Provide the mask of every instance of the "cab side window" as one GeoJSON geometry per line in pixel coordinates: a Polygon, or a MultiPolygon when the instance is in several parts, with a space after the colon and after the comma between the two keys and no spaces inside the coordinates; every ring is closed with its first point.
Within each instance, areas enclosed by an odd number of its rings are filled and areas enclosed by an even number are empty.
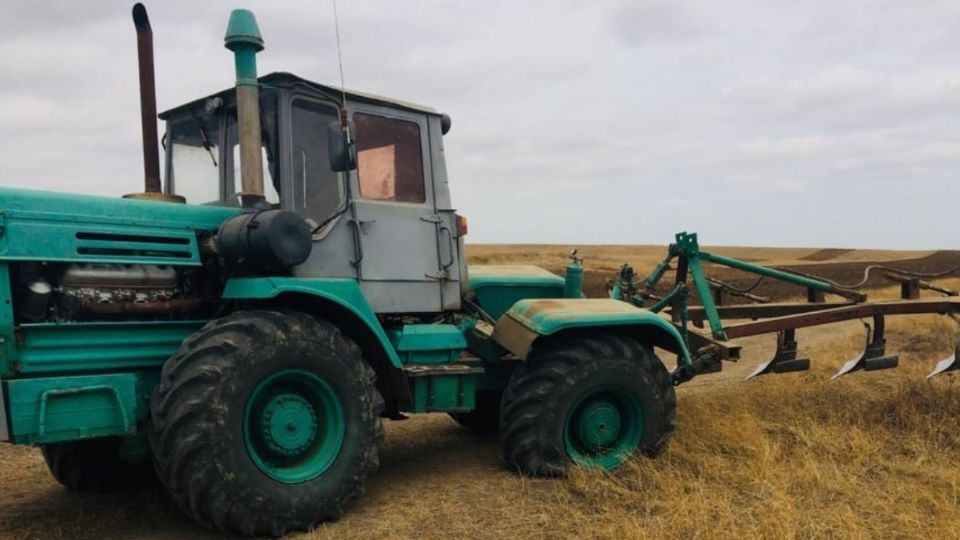
{"type": "Polygon", "coordinates": [[[356,113],[354,118],[358,156],[358,173],[360,194],[363,198],[373,200],[413,203],[425,203],[425,195],[420,128],[416,123],[367,114],[356,113]]]}

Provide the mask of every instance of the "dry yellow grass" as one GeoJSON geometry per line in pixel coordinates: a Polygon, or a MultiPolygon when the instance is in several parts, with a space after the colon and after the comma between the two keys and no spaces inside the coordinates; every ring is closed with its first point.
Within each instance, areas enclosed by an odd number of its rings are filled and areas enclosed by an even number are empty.
{"type": "MultiPolygon", "coordinates": [[[[702,377],[679,389],[679,429],[664,455],[656,459],[639,459],[613,474],[578,472],[565,481],[522,478],[501,467],[496,439],[477,437],[459,428],[444,415],[426,415],[387,424],[387,441],[381,453],[382,468],[369,482],[368,493],[340,520],[293,539],[385,538],[895,538],[960,538],[960,379],[955,376],[929,381],[922,378],[938,359],[950,353],[959,333],[955,324],[940,316],[892,318],[888,325],[889,351],[901,353],[901,368],[885,372],[855,374],[831,383],[828,376],[862,346],[862,329],[857,321],[798,332],[802,353],[813,358],[813,369],[809,373],[768,376],[742,384],[737,379],[772,352],[772,337],[750,338],[743,361],[720,374],[702,377]]],[[[49,477],[37,450],[3,445],[0,449],[0,535],[7,538],[204,538],[213,536],[180,515],[157,489],[90,498],[67,494],[49,477]]],[[[542,256],[559,260],[566,251],[553,248],[542,256]]],[[[877,298],[896,294],[891,289],[872,293],[877,298]]],[[[960,280],[945,281],[956,288],[960,280]]]]}

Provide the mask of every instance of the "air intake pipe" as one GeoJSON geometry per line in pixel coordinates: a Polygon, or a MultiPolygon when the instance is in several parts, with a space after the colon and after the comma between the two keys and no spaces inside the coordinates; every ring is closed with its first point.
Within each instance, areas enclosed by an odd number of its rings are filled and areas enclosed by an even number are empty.
{"type": "Polygon", "coordinates": [[[264,198],[261,131],[256,54],[265,47],[254,16],[249,10],[238,9],[231,13],[225,38],[225,47],[233,52],[235,61],[237,114],[240,157],[242,213],[223,222],[217,234],[217,250],[226,266],[233,273],[251,274],[280,271],[303,263],[309,256],[312,245],[311,227],[295,212],[273,208],[264,198]]]}
{"type": "Polygon", "coordinates": [[[236,81],[237,118],[240,150],[241,198],[244,208],[260,205],[264,199],[261,129],[256,60],[256,53],[264,49],[264,43],[254,16],[250,10],[238,9],[231,12],[225,39],[225,47],[234,53],[236,81]]]}

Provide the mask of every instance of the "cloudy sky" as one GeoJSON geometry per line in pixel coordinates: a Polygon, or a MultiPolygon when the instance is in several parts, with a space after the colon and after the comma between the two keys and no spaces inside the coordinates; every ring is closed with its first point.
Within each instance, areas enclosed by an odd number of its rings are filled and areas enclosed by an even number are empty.
{"type": "MultiPolygon", "coordinates": [[[[454,125],[445,143],[455,205],[470,219],[472,242],[667,243],[678,230],[696,230],[708,244],[918,248],[960,248],[957,220],[960,207],[960,3],[954,1],[649,1],[645,0],[539,1],[339,1],[346,86],[434,106],[452,116],[454,125]]],[[[35,2],[0,0],[0,185],[115,195],[138,190],[141,180],[136,55],[129,1],[35,2]]],[[[254,9],[268,47],[259,57],[261,73],[284,70],[321,82],[338,82],[331,1],[166,2],[146,2],[155,35],[160,110],[231,85],[233,65],[221,42],[230,8],[254,9]]]]}

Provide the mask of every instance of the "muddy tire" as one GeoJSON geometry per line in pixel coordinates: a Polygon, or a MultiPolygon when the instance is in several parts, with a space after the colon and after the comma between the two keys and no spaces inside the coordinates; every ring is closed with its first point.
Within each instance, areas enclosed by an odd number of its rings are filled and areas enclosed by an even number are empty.
{"type": "Polygon", "coordinates": [[[650,348],[628,337],[615,334],[577,334],[565,335],[536,348],[524,364],[515,370],[503,397],[500,430],[500,437],[504,460],[509,467],[532,476],[561,476],[574,464],[595,469],[612,470],[636,453],[655,455],[663,450],[676,424],[676,397],[669,373],[650,348]]]}
{"type": "Polygon", "coordinates": [[[106,493],[133,487],[155,484],[156,478],[153,465],[149,458],[139,463],[128,462],[121,457],[121,438],[96,438],[48,444],[41,446],[42,455],[51,473],[57,481],[69,489],[79,493],[106,493]]]}
{"type": "Polygon", "coordinates": [[[380,415],[385,405],[374,384],[374,372],[363,360],[358,346],[331,324],[297,312],[246,311],[213,321],[183,343],[181,350],[164,365],[160,382],[151,400],[150,440],[158,476],[180,508],[206,526],[227,533],[246,536],[279,536],[312,528],[319,522],[340,518],[345,505],[363,492],[366,477],[379,466],[378,447],[384,436],[380,415]]]}
{"type": "Polygon", "coordinates": [[[449,416],[461,426],[479,435],[492,435],[498,432],[500,417],[500,405],[502,393],[498,391],[478,391],[477,396],[476,409],[469,412],[459,412],[449,413],[449,416]]]}

